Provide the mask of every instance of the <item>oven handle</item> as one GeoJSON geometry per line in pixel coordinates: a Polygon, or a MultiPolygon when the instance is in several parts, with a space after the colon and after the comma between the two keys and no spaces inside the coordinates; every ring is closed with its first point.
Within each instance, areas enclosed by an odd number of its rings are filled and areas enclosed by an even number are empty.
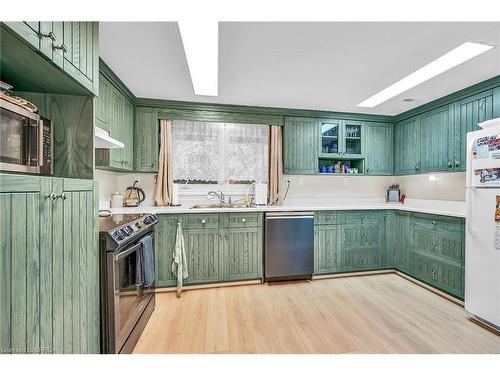
{"type": "Polygon", "coordinates": [[[116,255],[115,256],[115,261],[119,261],[121,260],[130,254],[138,250],[142,245],[141,243],[137,243],[137,244],[126,250],[116,255]]]}

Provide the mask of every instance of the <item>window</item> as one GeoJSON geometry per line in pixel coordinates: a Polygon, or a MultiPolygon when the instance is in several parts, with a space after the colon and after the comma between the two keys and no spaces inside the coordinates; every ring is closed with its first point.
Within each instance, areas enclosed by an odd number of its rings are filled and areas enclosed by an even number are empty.
{"type": "Polygon", "coordinates": [[[173,164],[173,177],[175,182],[185,183],[188,179],[197,183],[226,184],[237,181],[241,183],[248,183],[252,181],[267,182],[268,178],[268,147],[269,127],[265,125],[205,122],[174,120],[172,124],[173,164]]]}

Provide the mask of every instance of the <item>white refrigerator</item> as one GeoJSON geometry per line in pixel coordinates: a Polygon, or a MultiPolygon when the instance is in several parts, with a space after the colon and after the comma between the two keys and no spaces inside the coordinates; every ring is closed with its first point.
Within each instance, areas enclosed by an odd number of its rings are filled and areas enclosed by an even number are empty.
{"type": "Polygon", "coordinates": [[[483,130],[467,133],[467,140],[466,198],[467,202],[465,264],[465,309],[476,319],[500,331],[500,117],[478,124],[483,130]]]}

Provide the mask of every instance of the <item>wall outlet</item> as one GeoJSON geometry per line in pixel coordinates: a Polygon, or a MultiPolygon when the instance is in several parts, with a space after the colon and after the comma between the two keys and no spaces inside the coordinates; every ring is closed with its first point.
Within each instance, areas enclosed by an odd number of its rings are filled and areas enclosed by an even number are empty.
{"type": "Polygon", "coordinates": [[[299,185],[303,185],[304,183],[304,179],[301,175],[301,177],[299,177],[298,182],[299,185]]]}
{"type": "Polygon", "coordinates": [[[349,179],[347,178],[343,178],[343,184],[345,185],[349,185],[349,179]]]}
{"type": "Polygon", "coordinates": [[[132,183],[134,183],[136,180],[139,185],[140,183],[140,177],[138,176],[134,176],[133,179],[132,183]]]}

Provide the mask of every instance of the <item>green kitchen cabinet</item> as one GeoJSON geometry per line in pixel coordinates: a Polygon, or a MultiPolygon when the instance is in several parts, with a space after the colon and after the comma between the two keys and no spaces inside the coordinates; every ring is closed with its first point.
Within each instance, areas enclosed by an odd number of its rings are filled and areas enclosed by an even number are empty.
{"type": "Polygon", "coordinates": [[[455,138],[454,117],[454,105],[447,105],[425,113],[421,115],[421,169],[422,173],[444,171],[452,171],[454,167],[454,162],[452,157],[450,157],[450,151],[453,147],[455,138]]]}
{"type": "Polygon", "coordinates": [[[111,136],[124,144],[124,148],[104,149],[96,149],[96,167],[121,171],[133,171],[134,155],[133,156],[134,147],[134,105],[109,81],[105,77],[101,75],[101,86],[103,90],[96,100],[96,125],[102,127],[108,131],[111,136]]]}
{"type": "Polygon", "coordinates": [[[184,280],[185,285],[218,282],[222,280],[223,274],[221,267],[221,263],[223,250],[221,245],[219,229],[204,228],[190,229],[183,230],[183,232],[189,277],[184,280]]]}
{"type": "Polygon", "coordinates": [[[382,268],[394,268],[394,247],[395,245],[394,236],[396,225],[395,214],[393,210],[386,210],[381,213],[383,221],[382,235],[381,260],[381,264],[382,268]]]}
{"type": "Polygon", "coordinates": [[[364,173],[367,175],[392,175],[394,167],[394,158],[393,125],[389,123],[367,123],[363,128],[363,151],[365,158],[365,169],[364,173]]]}
{"type": "MultiPolygon", "coordinates": [[[[467,133],[473,131],[480,130],[478,123],[488,120],[493,118],[493,90],[489,90],[482,93],[463,99],[456,103],[456,110],[455,123],[457,128],[458,138],[455,148],[455,153],[454,165],[456,171],[465,171],[466,167],[467,149],[466,143],[467,133]]],[[[500,98],[497,99],[500,103],[500,98]]]]}
{"type": "Polygon", "coordinates": [[[319,135],[320,141],[319,156],[322,158],[331,159],[340,158],[338,159],[361,158],[363,154],[363,149],[365,144],[364,139],[364,128],[365,122],[352,120],[326,119],[319,119],[319,135]]]}
{"type": "Polygon", "coordinates": [[[159,122],[157,110],[153,108],[137,107],[135,112],[136,114],[136,119],[134,131],[134,160],[135,170],[139,172],[158,172],[159,146],[159,122]]]}
{"type": "Polygon", "coordinates": [[[316,225],[314,228],[314,274],[318,275],[341,272],[342,268],[343,240],[343,225],[316,225]]]}
{"type": "Polygon", "coordinates": [[[381,218],[381,212],[377,211],[356,211],[346,213],[346,223],[344,229],[344,244],[343,269],[346,271],[359,271],[380,268],[382,263],[382,253],[383,237],[385,230],[384,224],[381,218]]]}
{"type": "Polygon", "coordinates": [[[416,116],[409,119],[404,120],[395,124],[394,132],[395,146],[394,154],[395,156],[395,166],[394,170],[396,175],[416,174],[420,172],[420,147],[421,133],[420,126],[421,120],[420,116],[416,116]]]}
{"type": "Polygon", "coordinates": [[[0,290],[0,345],[6,352],[25,353],[98,353],[100,349],[99,304],[99,266],[98,262],[96,190],[93,181],[31,176],[7,175],[1,174],[0,179],[0,240],[1,246],[0,267],[3,286],[0,290]]]}
{"type": "Polygon", "coordinates": [[[411,232],[412,228],[411,223],[411,216],[409,213],[402,211],[396,211],[394,214],[394,232],[392,233],[393,239],[393,248],[392,252],[393,262],[393,268],[403,272],[408,273],[410,261],[409,262],[410,250],[410,246],[409,241],[411,237],[411,232]]]}
{"type": "Polygon", "coordinates": [[[155,266],[157,278],[156,279],[156,288],[176,286],[176,280],[175,276],[172,272],[173,253],[175,248],[178,223],[181,221],[181,215],[171,214],[160,214],[158,217],[158,222],[155,228],[155,266]]]}
{"type": "Polygon", "coordinates": [[[53,64],[65,72],[65,73],[92,94],[98,94],[99,67],[98,63],[99,55],[99,22],[6,22],[5,24],[32,47],[36,51],[41,54],[53,64]]]}
{"type": "Polygon", "coordinates": [[[318,156],[317,141],[318,119],[314,118],[290,117],[285,117],[283,156],[284,174],[316,174],[318,171],[318,156]]]}
{"type": "Polygon", "coordinates": [[[263,229],[261,225],[254,227],[250,227],[230,228],[221,233],[221,238],[224,242],[222,262],[224,275],[223,277],[224,281],[231,281],[257,279],[262,277],[263,253],[263,229]]]}
{"type": "Polygon", "coordinates": [[[54,44],[54,49],[61,49],[63,53],[63,68],[67,73],[90,91],[98,94],[98,88],[99,66],[98,62],[99,56],[99,45],[98,41],[99,35],[99,26],[98,22],[63,22],[63,37],[62,44],[58,45],[54,44]]]}

